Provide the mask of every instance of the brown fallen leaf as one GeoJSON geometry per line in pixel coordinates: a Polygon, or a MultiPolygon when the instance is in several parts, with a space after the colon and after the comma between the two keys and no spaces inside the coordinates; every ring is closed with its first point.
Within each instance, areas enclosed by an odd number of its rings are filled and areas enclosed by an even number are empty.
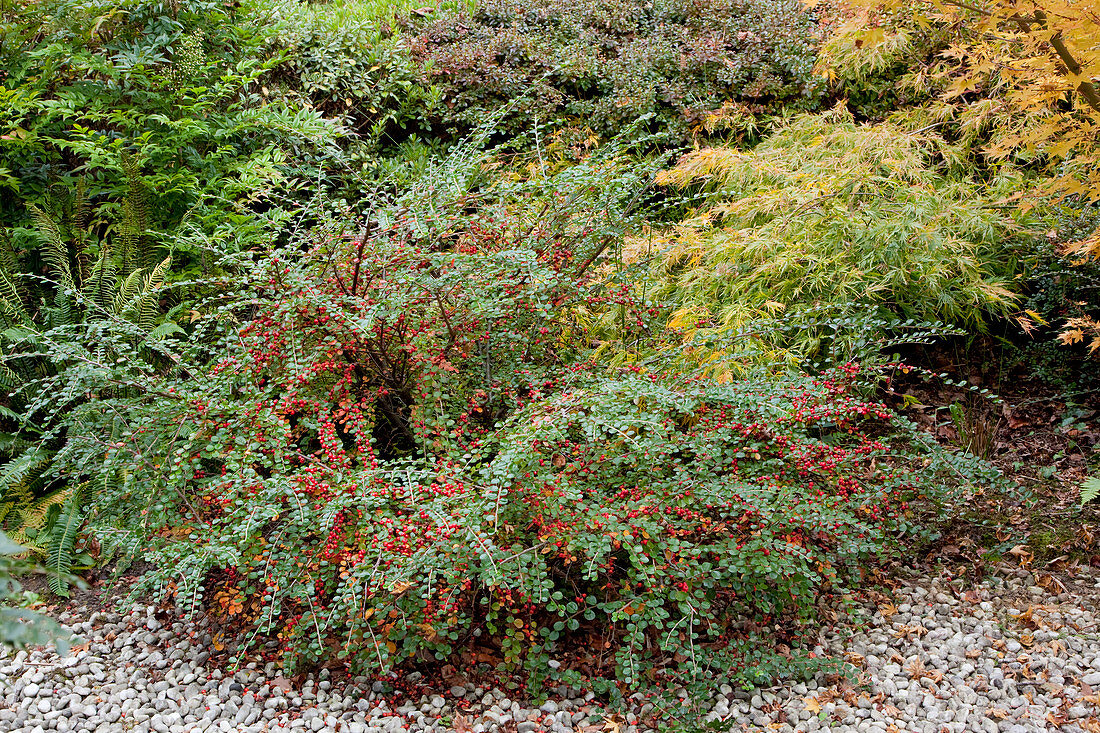
{"type": "Polygon", "coordinates": [[[284,692],[290,692],[292,688],[292,684],[290,680],[280,676],[276,676],[269,682],[270,686],[279,688],[284,692]]]}
{"type": "Polygon", "coordinates": [[[1021,566],[1029,565],[1032,561],[1034,556],[1025,544],[1018,544],[1008,551],[1008,554],[1012,555],[1018,558],[1021,566]]]}
{"type": "Polygon", "coordinates": [[[455,715],[453,722],[454,733],[471,733],[472,728],[467,717],[463,715],[455,715]]]}

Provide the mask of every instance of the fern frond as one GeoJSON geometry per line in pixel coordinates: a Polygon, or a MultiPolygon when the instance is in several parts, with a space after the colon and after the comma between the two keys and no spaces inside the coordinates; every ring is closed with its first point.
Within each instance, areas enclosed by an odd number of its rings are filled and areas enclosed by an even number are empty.
{"type": "Polygon", "coordinates": [[[105,244],[100,254],[84,282],[83,295],[101,310],[106,311],[110,308],[113,294],[117,283],[117,264],[111,256],[110,248],[105,244]]]}
{"type": "Polygon", "coordinates": [[[123,281],[114,298],[112,311],[115,315],[122,316],[127,314],[131,309],[132,304],[139,298],[142,291],[145,277],[143,269],[139,268],[129,273],[123,281]]]}
{"type": "Polygon", "coordinates": [[[71,487],[52,492],[35,500],[21,510],[21,524],[11,532],[12,538],[19,543],[29,546],[36,550],[41,550],[27,535],[28,530],[39,532],[45,527],[51,509],[63,505],[68,499],[73,490],[71,487]]]}
{"type": "Polygon", "coordinates": [[[17,388],[23,381],[19,374],[4,363],[2,357],[0,357],[0,386],[10,392],[17,388]]]}
{"type": "Polygon", "coordinates": [[[87,183],[84,177],[77,181],[72,198],[72,204],[69,216],[69,224],[70,236],[74,250],[77,271],[73,280],[82,288],[88,275],[90,259],[88,244],[89,235],[88,222],[90,211],[90,206],[87,194],[87,183]]]}
{"type": "Polygon", "coordinates": [[[23,294],[19,284],[17,262],[14,249],[7,229],[0,229],[0,307],[11,313],[18,312],[26,313],[23,304],[23,294]]]}
{"type": "Polygon", "coordinates": [[[13,278],[4,269],[0,269],[0,314],[7,323],[29,325],[31,320],[21,298],[13,278]]]}
{"type": "Polygon", "coordinates": [[[54,300],[54,314],[51,320],[54,326],[73,325],[80,319],[74,317],[73,304],[73,300],[69,290],[59,289],[55,295],[54,300]]]}
{"type": "Polygon", "coordinates": [[[120,237],[122,245],[123,274],[128,274],[135,270],[148,267],[152,263],[151,252],[146,251],[146,239],[144,235],[147,229],[150,209],[146,189],[140,175],[140,166],[128,155],[124,153],[121,158],[121,164],[127,179],[127,192],[122,203],[122,217],[120,237]]]}
{"type": "Polygon", "coordinates": [[[115,298],[114,311],[117,315],[129,318],[145,331],[150,331],[155,327],[158,310],[158,291],[164,281],[171,264],[171,258],[167,257],[147,273],[143,270],[137,270],[126,279],[115,298]]]}
{"type": "Polygon", "coordinates": [[[159,302],[158,293],[161,286],[164,282],[171,265],[170,255],[160,262],[145,279],[144,286],[142,292],[134,309],[136,322],[144,331],[151,331],[156,325],[156,320],[159,310],[159,302]]]}
{"type": "Polygon", "coordinates": [[[50,572],[49,587],[56,594],[63,597],[69,597],[69,579],[71,575],[76,540],[79,530],[83,523],[83,512],[80,504],[81,486],[72,491],[62,508],[55,525],[50,533],[47,562],[47,568],[50,572]]]}
{"type": "Polygon", "coordinates": [[[24,486],[37,471],[49,463],[50,455],[47,451],[37,448],[26,452],[7,462],[0,470],[0,498],[7,499],[9,494],[14,491],[17,487],[24,486]]]}
{"type": "Polygon", "coordinates": [[[1080,505],[1083,506],[1100,496],[1100,477],[1090,477],[1081,484],[1080,491],[1080,505]]]}
{"type": "Polygon", "coordinates": [[[25,483],[21,483],[14,486],[0,497],[0,524],[6,523],[15,526],[22,523],[21,519],[14,521],[9,521],[10,517],[17,516],[21,518],[26,510],[34,501],[34,495],[25,483]]]}
{"type": "Polygon", "coordinates": [[[73,228],[83,231],[87,230],[91,210],[90,201],[87,194],[87,178],[80,178],[76,184],[73,200],[71,218],[73,228]]]}
{"type": "Polygon", "coordinates": [[[33,204],[27,204],[37,231],[44,242],[43,257],[50,266],[57,281],[63,288],[74,289],[74,282],[69,257],[69,249],[63,237],[60,225],[44,210],[33,204]]]}

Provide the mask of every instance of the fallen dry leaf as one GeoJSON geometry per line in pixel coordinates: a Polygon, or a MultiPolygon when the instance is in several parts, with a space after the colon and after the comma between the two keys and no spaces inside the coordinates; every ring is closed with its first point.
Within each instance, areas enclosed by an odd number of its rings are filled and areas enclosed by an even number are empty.
{"type": "Polygon", "coordinates": [[[1008,551],[1008,554],[1012,555],[1018,558],[1021,566],[1025,566],[1031,564],[1034,556],[1025,544],[1018,544],[1008,551]]]}
{"type": "Polygon", "coordinates": [[[270,682],[271,687],[276,687],[286,692],[290,692],[292,688],[292,684],[291,681],[281,676],[275,676],[270,682]]]}

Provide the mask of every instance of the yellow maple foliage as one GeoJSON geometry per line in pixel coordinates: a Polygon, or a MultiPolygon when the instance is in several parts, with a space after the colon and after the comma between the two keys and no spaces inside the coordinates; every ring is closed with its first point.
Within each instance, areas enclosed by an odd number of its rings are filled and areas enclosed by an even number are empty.
{"type": "MultiPolygon", "coordinates": [[[[1100,0],[851,0],[847,4],[851,17],[835,31],[866,57],[890,59],[894,50],[905,45],[915,29],[942,39],[942,45],[925,76],[934,77],[938,98],[929,108],[941,119],[955,121],[960,129],[980,133],[984,142],[982,152],[988,160],[1029,160],[1047,164],[1052,175],[1045,192],[1100,202],[1100,0]]],[[[917,72],[907,76],[907,84],[924,77],[917,72]]]]}

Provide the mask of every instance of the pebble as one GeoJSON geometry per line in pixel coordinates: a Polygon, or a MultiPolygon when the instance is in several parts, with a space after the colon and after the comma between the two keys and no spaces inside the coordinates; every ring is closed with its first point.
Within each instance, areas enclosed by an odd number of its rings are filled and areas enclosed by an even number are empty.
{"type": "MultiPolygon", "coordinates": [[[[792,733],[819,731],[882,733],[892,730],[941,733],[1029,733],[1048,729],[1047,713],[1065,716],[1062,732],[1084,733],[1100,718],[1100,707],[1080,687],[1100,688],[1100,626],[1093,612],[1098,598],[1037,596],[1031,579],[1011,577],[970,587],[924,578],[894,590],[890,605],[867,604],[859,623],[822,632],[816,652],[853,662],[868,687],[843,686],[823,673],[812,679],[746,692],[730,684],[718,684],[710,699],[682,701],[703,723],[724,730],[763,729],[792,733]],[[1025,625],[1018,616],[1034,605],[1025,625]]],[[[0,729],[6,733],[110,733],[120,729],[176,733],[258,733],[272,731],[303,733],[445,733],[453,730],[453,715],[461,708],[472,733],[565,733],[592,728],[603,717],[590,692],[557,687],[557,696],[542,703],[511,699],[502,691],[452,685],[448,697],[434,693],[391,709],[383,698],[388,684],[364,678],[337,684],[325,673],[289,693],[270,683],[281,672],[269,663],[229,675],[205,667],[212,638],[204,623],[160,622],[143,606],[127,614],[66,612],[58,619],[85,637],[87,648],[63,660],[47,649],[0,653],[0,729]]],[[[638,695],[635,708],[622,715],[621,733],[649,733],[646,714],[654,707],[638,695]]]]}

